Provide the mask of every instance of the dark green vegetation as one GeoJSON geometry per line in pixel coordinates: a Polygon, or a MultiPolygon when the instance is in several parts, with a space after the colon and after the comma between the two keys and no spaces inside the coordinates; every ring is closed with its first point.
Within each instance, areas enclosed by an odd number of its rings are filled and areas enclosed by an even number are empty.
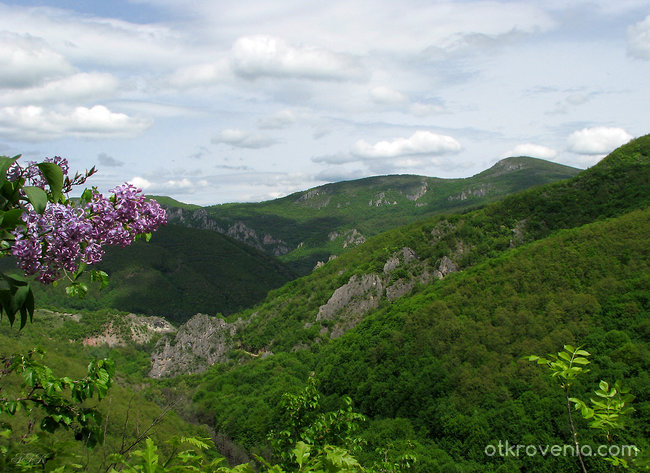
{"type": "MultiPolygon", "coordinates": [[[[460,179],[446,179],[408,175],[383,176],[330,184],[290,195],[280,199],[258,203],[237,203],[206,207],[197,213],[189,211],[168,213],[173,222],[182,217],[185,225],[216,229],[278,256],[300,274],[308,274],[318,261],[327,261],[331,255],[338,255],[369,237],[393,228],[443,212],[456,212],[500,199],[507,195],[538,185],[572,177],[579,173],[577,169],[533,158],[519,157],[504,159],[489,169],[470,178],[460,179]]],[[[181,206],[163,201],[171,209],[181,206]]]]}
{"type": "MultiPolygon", "coordinates": [[[[230,314],[263,299],[269,290],[280,286],[295,277],[293,273],[277,260],[257,250],[218,233],[172,225],[168,225],[156,231],[150,242],[139,241],[127,248],[108,248],[105,259],[98,267],[110,275],[110,285],[100,292],[95,287],[84,300],[68,298],[62,288],[34,285],[37,300],[43,305],[73,309],[87,309],[114,308],[149,315],[163,316],[172,322],[179,323],[198,312],[230,314]]],[[[10,266],[11,262],[7,259],[3,264],[10,266]]]]}
{"type": "MultiPolygon", "coordinates": [[[[650,433],[650,244],[650,137],[644,137],[619,149],[595,167],[569,181],[531,190],[466,214],[443,216],[384,233],[309,275],[272,292],[265,303],[245,313],[252,321],[239,335],[244,348],[250,352],[274,351],[275,356],[241,365],[214,367],[196,381],[193,408],[220,430],[251,450],[265,445],[264,433],[275,426],[277,392],[293,389],[309,370],[314,370],[327,400],[335,406],[348,394],[359,411],[370,418],[364,435],[374,447],[378,437],[393,443],[396,453],[410,449],[419,458],[415,471],[578,471],[576,457],[485,456],[485,447],[507,441],[511,444],[572,444],[564,403],[553,382],[521,358],[528,354],[556,352],[564,343],[584,344],[594,356],[589,374],[575,386],[574,396],[587,398],[602,379],[622,379],[637,397],[633,404],[636,412],[617,444],[634,444],[648,453],[650,433]],[[338,339],[328,341],[321,329],[333,327],[337,320],[316,321],[316,314],[336,288],[346,283],[353,274],[381,273],[388,258],[405,245],[413,249],[420,259],[434,268],[444,255],[453,258],[462,270],[441,280],[415,287],[411,294],[391,302],[384,298],[377,310],[369,311],[358,325],[338,339]]],[[[583,444],[598,445],[605,442],[579,418],[578,425],[583,444]]],[[[607,462],[593,456],[585,460],[590,471],[609,471],[607,462]]],[[[417,267],[403,272],[404,278],[417,267]]]]}
{"type": "MultiPolygon", "coordinates": [[[[322,412],[341,412],[349,395],[354,409],[368,418],[361,426],[361,450],[354,455],[364,466],[383,460],[393,464],[406,455],[418,457],[412,472],[576,472],[581,469],[575,456],[486,455],[486,447],[500,444],[546,446],[572,444],[564,396],[554,380],[524,357],[558,352],[566,344],[585,347],[591,354],[589,369],[573,385],[571,395],[587,401],[603,380],[620,380],[636,397],[628,424],[612,441],[617,445],[636,445],[647,457],[650,447],[650,135],[624,145],[594,167],[569,180],[531,189],[475,209],[465,208],[462,213],[438,215],[379,234],[304,277],[271,291],[263,303],[227,318],[248,320],[234,336],[229,362],[215,365],[203,374],[142,383],[144,397],[163,404],[165,400],[181,400],[176,409],[181,417],[213,427],[217,432],[217,446],[232,459],[246,459],[244,451],[270,457],[273,445],[266,435],[283,424],[282,393],[301,393],[312,372],[318,380],[322,412]],[[374,276],[382,288],[369,305],[354,305],[368,296],[364,292],[350,298],[349,307],[319,318],[318,314],[339,287],[374,276]],[[452,264],[457,268],[440,280],[434,272],[452,264]],[[399,297],[386,297],[397,284],[408,288],[399,297]],[[396,254],[416,256],[394,263],[396,254]]],[[[152,345],[134,346],[111,350],[119,370],[122,363],[133,383],[147,370],[146,360],[152,345]]],[[[582,445],[598,446],[609,442],[577,414],[574,418],[582,445]]],[[[79,340],[80,326],[66,323],[47,336],[79,340]]],[[[613,471],[611,465],[598,456],[584,457],[589,472],[613,471]]],[[[102,314],[87,314],[85,328],[97,331],[102,314]]],[[[59,342],[63,354],[79,349],[59,342]]]]}

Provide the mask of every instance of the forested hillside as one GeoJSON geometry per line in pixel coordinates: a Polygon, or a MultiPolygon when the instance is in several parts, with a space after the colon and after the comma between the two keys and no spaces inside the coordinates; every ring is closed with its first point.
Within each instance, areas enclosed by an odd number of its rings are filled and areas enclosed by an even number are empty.
{"type": "MultiPolygon", "coordinates": [[[[646,136],[623,146],[595,166],[571,180],[530,190],[468,213],[441,216],[379,235],[314,272],[272,292],[264,303],[235,317],[250,321],[236,333],[231,364],[219,364],[193,380],[192,412],[248,449],[264,452],[267,431],[280,419],[277,404],[281,391],[294,391],[313,370],[329,407],[338,406],[344,395],[351,395],[355,407],[370,418],[363,431],[369,447],[390,444],[394,453],[414,452],[419,459],[414,471],[579,471],[576,457],[509,457],[485,455],[486,447],[505,440],[515,444],[563,444],[572,442],[561,388],[540,368],[522,359],[525,355],[558,352],[564,344],[583,345],[593,354],[591,371],[580,380],[575,394],[587,399],[601,380],[621,380],[634,394],[636,411],[616,440],[648,452],[650,341],[650,249],[647,236],[650,230],[650,139],[646,136]],[[397,285],[406,291],[392,291],[397,285]]],[[[604,440],[580,418],[578,423],[582,441],[596,445],[604,440]]],[[[589,471],[610,471],[603,458],[586,458],[589,471]]],[[[361,458],[371,459],[373,448],[367,448],[361,458]]]]}

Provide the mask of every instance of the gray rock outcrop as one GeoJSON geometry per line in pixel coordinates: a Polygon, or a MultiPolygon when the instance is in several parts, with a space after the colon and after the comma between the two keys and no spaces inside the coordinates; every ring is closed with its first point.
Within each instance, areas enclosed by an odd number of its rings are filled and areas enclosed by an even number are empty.
{"type": "Polygon", "coordinates": [[[215,363],[225,361],[226,355],[234,346],[232,338],[238,327],[238,323],[228,323],[223,319],[202,314],[196,314],[178,329],[175,335],[161,338],[157,344],[152,355],[152,366],[149,376],[153,378],[170,377],[180,374],[189,374],[202,372],[215,363]]]}

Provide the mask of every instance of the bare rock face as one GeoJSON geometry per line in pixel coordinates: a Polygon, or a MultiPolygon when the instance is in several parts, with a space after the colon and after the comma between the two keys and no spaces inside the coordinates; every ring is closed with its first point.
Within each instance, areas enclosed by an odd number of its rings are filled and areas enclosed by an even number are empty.
{"type": "Polygon", "coordinates": [[[378,307],[383,291],[383,285],[379,276],[375,274],[367,274],[360,277],[357,275],[353,275],[346,284],[336,289],[326,304],[322,305],[319,310],[316,320],[320,321],[333,319],[343,313],[353,316],[363,314],[374,308],[378,307]]]}
{"type": "Polygon", "coordinates": [[[383,269],[384,273],[387,274],[391,272],[399,266],[404,264],[408,264],[413,261],[418,259],[416,255],[412,249],[408,247],[404,247],[398,252],[392,255],[386,262],[383,269]]]}
{"type": "Polygon", "coordinates": [[[427,283],[431,277],[428,265],[420,260],[412,249],[408,247],[404,247],[399,251],[393,254],[386,262],[383,269],[386,288],[386,296],[391,302],[411,292],[417,283],[427,283]],[[392,273],[399,267],[404,268],[405,276],[393,280],[392,273]]]}
{"type": "Polygon", "coordinates": [[[423,196],[427,192],[428,188],[428,184],[426,180],[425,180],[423,181],[422,182],[421,187],[416,190],[415,190],[413,194],[406,194],[406,198],[412,201],[416,201],[423,196]]]}
{"type": "Polygon", "coordinates": [[[441,275],[445,276],[453,272],[457,272],[458,268],[456,264],[448,257],[447,256],[443,256],[438,269],[443,274],[441,275]]]}
{"type": "Polygon", "coordinates": [[[215,363],[225,361],[227,352],[235,347],[232,338],[238,327],[238,323],[227,323],[223,319],[202,314],[196,314],[178,329],[174,337],[162,337],[156,346],[152,355],[152,368],[148,376],[153,378],[170,377],[180,374],[189,374],[202,372],[215,363]]]}

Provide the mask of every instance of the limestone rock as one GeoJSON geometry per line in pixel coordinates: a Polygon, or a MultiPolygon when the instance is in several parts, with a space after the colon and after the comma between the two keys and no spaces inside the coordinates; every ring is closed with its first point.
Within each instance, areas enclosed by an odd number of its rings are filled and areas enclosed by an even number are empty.
{"type": "Polygon", "coordinates": [[[240,324],[236,323],[228,323],[223,319],[202,314],[196,314],[178,329],[174,337],[165,337],[160,339],[156,346],[152,355],[152,366],[149,376],[153,378],[169,377],[181,374],[188,374],[202,372],[215,363],[225,361],[227,352],[234,348],[233,336],[240,324]]]}

